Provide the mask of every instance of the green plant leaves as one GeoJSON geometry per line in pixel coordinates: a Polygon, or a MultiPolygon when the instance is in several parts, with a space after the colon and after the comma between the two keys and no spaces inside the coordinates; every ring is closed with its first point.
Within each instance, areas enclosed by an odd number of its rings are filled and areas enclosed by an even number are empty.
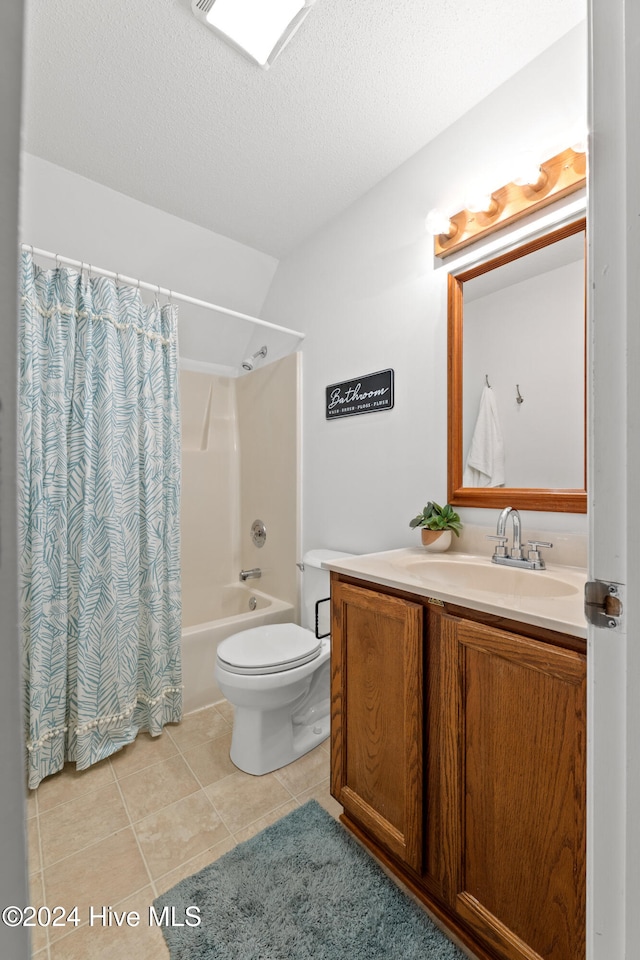
{"type": "Polygon", "coordinates": [[[442,530],[451,529],[458,537],[462,524],[459,516],[453,509],[449,503],[442,506],[433,501],[429,501],[421,513],[408,522],[411,528],[425,528],[438,531],[442,530]]]}

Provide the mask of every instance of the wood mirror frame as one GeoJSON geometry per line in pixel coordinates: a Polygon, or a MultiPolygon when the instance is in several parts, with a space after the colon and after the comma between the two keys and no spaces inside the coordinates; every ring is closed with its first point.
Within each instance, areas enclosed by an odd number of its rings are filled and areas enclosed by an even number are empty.
{"type": "Polygon", "coordinates": [[[465,282],[567,237],[584,231],[586,244],[586,219],[581,218],[487,261],[448,276],[448,502],[455,506],[498,508],[510,506],[514,508],[555,512],[587,513],[586,468],[586,296],[585,301],[585,348],[584,431],[584,479],[582,488],[468,487],[463,487],[463,325],[464,304],[463,289],[465,282]]]}

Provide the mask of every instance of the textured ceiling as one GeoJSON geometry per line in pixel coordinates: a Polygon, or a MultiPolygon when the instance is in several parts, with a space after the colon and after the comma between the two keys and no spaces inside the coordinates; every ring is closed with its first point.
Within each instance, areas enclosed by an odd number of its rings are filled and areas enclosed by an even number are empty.
{"type": "Polygon", "coordinates": [[[29,0],[25,89],[25,148],[30,152],[105,185],[280,258],[342,210],[585,17],[585,0],[318,0],[297,34],[268,72],[242,58],[192,16],[188,0],[29,0]]]}

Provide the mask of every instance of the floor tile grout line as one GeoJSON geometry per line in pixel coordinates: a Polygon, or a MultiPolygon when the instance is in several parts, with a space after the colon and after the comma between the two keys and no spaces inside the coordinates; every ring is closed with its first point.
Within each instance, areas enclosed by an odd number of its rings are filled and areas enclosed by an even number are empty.
{"type": "MultiPolygon", "coordinates": [[[[176,749],[176,753],[163,758],[141,767],[128,773],[123,776],[118,777],[114,769],[115,779],[119,782],[149,770],[154,767],[160,764],[171,760],[178,756],[186,763],[190,771],[196,778],[200,782],[193,769],[189,763],[181,747],[171,737],[171,741],[176,749]]],[[[216,740],[228,735],[229,731],[224,731],[226,732],[217,737],[213,737],[187,748],[190,749],[212,743],[216,740]]]]}
{"type": "MultiPolygon", "coordinates": [[[[138,841],[136,827],[144,820],[177,803],[198,792],[202,791],[215,812],[231,836],[235,836],[235,832],[231,828],[207,791],[207,787],[219,784],[235,776],[243,771],[235,771],[219,779],[204,785],[201,780],[189,764],[186,758],[182,757],[190,772],[198,785],[198,789],[194,790],[190,793],[176,799],[155,810],[136,819],[133,818],[130,811],[123,792],[120,786],[120,781],[116,779],[103,785],[104,786],[114,783],[116,786],[128,820],[128,826],[132,827],[137,843],[138,841]]],[[[88,849],[97,843],[106,841],[127,827],[121,826],[97,840],[92,840],[80,848],[45,865],[47,869],[64,861],[88,849]]],[[[298,794],[297,794],[277,777],[277,770],[274,773],[278,782],[289,795],[288,803],[290,799],[298,801],[299,796],[316,787],[328,777],[323,777],[316,783],[308,785],[298,794]]],[[[285,803],[281,803],[267,811],[266,811],[254,820],[242,827],[244,830],[285,803]]],[[[150,873],[146,860],[143,854],[143,859],[148,872],[150,873]]],[[[42,844],[40,830],[39,831],[39,838],[40,848],[42,844]]],[[[41,865],[41,869],[43,873],[43,883],[45,866],[41,865]]],[[[41,864],[42,862],[42,848],[40,852],[41,864]]],[[[82,799],[80,797],[73,799],[82,799]]]]}
{"type": "MultiPolygon", "coordinates": [[[[87,796],[88,793],[95,791],[102,790],[117,779],[114,774],[113,780],[102,783],[94,787],[90,787],[84,792],[72,797],[67,800],[63,800],[39,812],[40,817],[45,817],[50,813],[58,808],[74,802],[87,796]]],[[[90,776],[92,771],[91,767],[87,768],[86,775],[90,776]]],[[[106,758],[110,763],[110,758],[106,758]]]]}
{"type": "MultiPolygon", "coordinates": [[[[113,777],[111,782],[120,781],[150,768],[172,758],[174,754],[158,760],[155,760],[121,776],[118,775],[117,768],[113,761],[121,753],[121,749],[103,759],[108,760],[113,777]]],[[[93,790],[97,790],[107,784],[101,784],[97,787],[88,787],[85,792],[66,800],[62,800],[43,810],[40,810],[40,804],[38,792],[38,788],[28,792],[33,792],[35,796],[36,808],[36,814],[33,816],[40,816],[48,813],[57,807],[73,802],[81,798],[93,790]]],[[[231,731],[232,727],[226,719],[219,711],[216,711],[221,718],[229,728],[229,729],[216,736],[208,738],[199,743],[193,744],[185,749],[191,749],[195,747],[202,746],[228,735],[231,731]]],[[[184,750],[171,735],[171,731],[167,725],[164,730],[168,735],[177,752],[181,754],[184,760],[184,750]]],[[[129,747],[134,747],[138,740],[137,736],[136,739],[122,749],[129,747]]],[[[202,712],[215,706],[214,704],[195,712],[202,712]]],[[[92,770],[92,768],[88,768],[87,773],[92,770]]]]}
{"type": "Polygon", "coordinates": [[[181,758],[187,767],[192,776],[194,777],[200,788],[200,789],[205,790],[205,784],[203,784],[200,778],[189,762],[184,754],[178,747],[180,754],[181,758]]]}
{"type": "MultiPolygon", "coordinates": [[[[219,810],[214,801],[205,788],[203,788],[206,796],[214,810],[232,837],[235,839],[236,834],[231,827],[225,818],[221,810],[219,810]]],[[[280,804],[265,812],[255,819],[240,829],[245,829],[255,823],[263,817],[268,815],[280,806],[285,804],[280,804]]],[[[208,786],[218,785],[224,781],[243,772],[238,770],[222,778],[207,785],[208,786]]],[[[290,802],[288,800],[284,802],[290,802]]]]}
{"type": "MultiPolygon", "coordinates": [[[[244,826],[231,835],[237,845],[245,841],[238,839],[239,835],[256,824],[261,820],[269,816],[289,804],[293,799],[299,808],[300,805],[296,797],[291,797],[290,799],[279,805],[264,813],[259,817],[244,826]]],[[[246,839],[252,839],[250,837],[246,839]]]]}
{"type": "MultiPolygon", "coordinates": [[[[228,735],[232,732],[232,727],[225,718],[218,714],[225,724],[227,728],[224,732],[212,737],[207,737],[203,740],[199,742],[191,744],[185,748],[174,738],[170,729],[165,728],[176,748],[181,752],[185,749],[191,749],[228,735]]],[[[175,725],[180,729],[179,725],[175,725]]]]}
{"type": "MultiPolygon", "coordinates": [[[[189,858],[189,860],[195,860],[208,850],[212,850],[221,843],[231,843],[235,846],[240,842],[239,838],[239,834],[253,827],[262,819],[276,814],[276,820],[279,811],[288,804],[292,802],[299,806],[302,802],[299,798],[302,793],[306,793],[319,785],[322,781],[327,779],[326,775],[322,777],[314,784],[305,784],[304,789],[297,793],[278,776],[278,772],[274,771],[275,775],[275,779],[289,797],[288,799],[267,811],[263,812],[260,816],[246,824],[240,829],[235,831],[231,829],[224,817],[207,791],[207,787],[212,786],[234,776],[237,771],[234,771],[226,776],[205,785],[201,776],[198,776],[193,767],[187,758],[186,753],[194,748],[207,745],[212,743],[229,733],[229,730],[216,736],[201,741],[201,743],[191,744],[187,746],[181,745],[175,740],[171,736],[170,730],[166,729],[169,737],[176,749],[176,754],[171,755],[180,756],[189,772],[198,786],[199,790],[193,790],[194,794],[202,790],[209,804],[224,826],[227,831],[227,837],[219,841],[211,847],[209,847],[189,858]]],[[[117,791],[120,797],[128,822],[128,827],[118,829],[114,831],[106,837],[88,844],[80,850],[73,853],[79,853],[91,848],[94,843],[108,840],[123,830],[121,829],[132,828],[137,847],[140,853],[149,881],[145,886],[149,886],[155,898],[158,894],[158,885],[162,879],[161,877],[156,880],[153,877],[148,863],[142,849],[136,828],[145,817],[134,820],[124,795],[121,783],[127,777],[119,777],[116,772],[114,763],[112,762],[113,758],[107,758],[109,761],[109,766],[112,779],[108,782],[117,784],[117,791]]],[[[41,827],[40,818],[40,804],[38,796],[36,794],[36,823],[38,831],[38,840],[40,847],[41,872],[42,892],[45,892],[44,872],[41,827]]],[[[155,761],[134,771],[126,776],[131,776],[149,769],[169,758],[166,757],[161,760],[155,761]]],[[[47,933],[47,941],[45,946],[38,952],[42,954],[44,960],[45,948],[49,960],[51,960],[51,951],[52,947],[47,933]]],[[[165,809],[179,802],[192,794],[187,794],[186,797],[182,797],[159,809],[165,809]]],[[[166,873],[170,873],[185,866],[190,861],[185,861],[166,873]]],[[[215,711],[221,716],[225,723],[229,726],[227,719],[219,711],[215,711]]],[[[122,899],[129,899],[130,896],[134,896],[137,891],[122,899]]],[[[54,863],[59,863],[68,858],[64,857],[54,863]]],[[[48,809],[52,810],[61,804],[56,804],[48,809]]],[[[62,805],[73,801],[61,801],[62,805]]],[[[91,787],[87,792],[96,788],[91,787]]],[[[73,800],[78,799],[78,797],[74,797],[73,800]]],[[[85,796],[85,793],[79,796],[85,796]]]]}
{"type": "Polygon", "coordinates": [[[97,839],[93,839],[83,846],[64,856],[50,863],[46,864],[46,869],[55,866],[72,857],[85,851],[98,843],[106,841],[110,839],[124,829],[132,828],[137,838],[136,828],[142,821],[195,794],[201,791],[206,794],[206,790],[198,782],[198,789],[193,790],[192,792],[176,799],[155,810],[136,819],[132,817],[122,790],[120,788],[118,781],[113,781],[117,785],[119,794],[127,816],[128,823],[97,839]]]}
{"type": "MultiPolygon", "coordinates": [[[[206,787],[212,784],[203,784],[200,778],[191,766],[189,762],[182,752],[181,753],[182,758],[189,770],[196,780],[199,785],[201,790],[215,813],[218,817],[231,836],[233,836],[232,832],[221,813],[208,793],[206,787]]],[[[212,781],[212,783],[218,783],[227,778],[223,777],[216,781],[212,781]]],[[[235,772],[227,775],[229,777],[235,775],[235,772]]]]}
{"type": "MultiPolygon", "coordinates": [[[[120,781],[132,777],[149,770],[153,767],[155,767],[162,763],[173,759],[178,755],[179,751],[175,743],[172,739],[171,742],[176,748],[176,753],[163,757],[162,758],[143,765],[129,772],[119,776],[116,768],[112,764],[115,780],[120,781]]],[[[133,744],[127,745],[132,746],[133,744]]]]}
{"type": "MultiPolygon", "coordinates": [[[[38,839],[38,848],[41,884],[41,893],[43,900],[43,904],[47,905],[47,895],[44,870],[45,872],[44,855],[40,819],[39,814],[35,816],[38,839]]],[[[47,949],[47,956],[50,957],[50,940],[48,927],[45,930],[45,941],[47,949]]],[[[32,872],[29,869],[29,881],[31,885],[32,872]]],[[[29,894],[31,891],[31,887],[29,884],[29,894]]]]}
{"type": "MultiPolygon", "coordinates": [[[[168,871],[156,879],[159,884],[169,875],[179,870],[213,850],[218,846],[229,841],[229,840],[233,841],[233,847],[229,848],[232,849],[237,846],[237,842],[232,834],[229,834],[229,836],[221,840],[197,854],[168,871]]],[[[210,865],[216,861],[211,861],[199,870],[193,869],[191,873],[185,876],[191,876],[210,865]]],[[[167,888],[167,892],[180,881],[176,881],[171,887],[167,888]]],[[[161,897],[163,894],[159,894],[161,897]]]]}
{"type": "MultiPolygon", "coordinates": [[[[50,946],[61,942],[72,936],[75,931],[89,927],[89,919],[87,918],[80,923],[77,927],[67,932],[62,936],[53,941],[50,946]]],[[[142,887],[141,887],[112,904],[109,904],[114,910],[127,901],[139,894],[151,884],[146,884],[142,887]]],[[[154,900],[156,895],[154,892],[154,900]]]]}
{"type": "MultiPolygon", "coordinates": [[[[218,808],[212,798],[209,794],[206,788],[203,788],[204,795],[215,813],[219,818],[221,822],[228,831],[229,835],[233,837],[233,833],[230,827],[224,817],[222,813],[218,808]]],[[[219,783],[223,781],[221,780],[219,781],[214,781],[214,783],[219,783]]],[[[233,776],[234,774],[228,775],[233,776]]]]}
{"type": "MultiPolygon", "coordinates": [[[[183,861],[156,879],[152,879],[152,884],[154,892],[154,897],[158,896],[156,881],[162,880],[162,876],[166,876],[166,873],[170,873],[180,868],[184,863],[189,861],[183,861]]],[[[191,796],[193,796],[200,791],[195,791],[193,793],[177,799],[171,803],[161,808],[156,813],[169,810],[170,807],[175,806],[179,803],[191,796]]],[[[224,825],[228,832],[228,836],[221,839],[218,843],[222,842],[229,839],[229,838],[233,839],[233,835],[232,833],[222,819],[220,818],[221,822],[224,825]]],[[[136,825],[146,818],[141,818],[141,820],[135,821],[132,823],[132,827],[136,836],[136,840],[138,840],[136,825]]],[[[204,848],[206,849],[195,854],[188,859],[194,859],[199,856],[207,850],[213,847],[204,848]]],[[[206,792],[204,788],[199,788],[206,798],[206,792]]],[[[150,874],[152,873],[149,869],[145,858],[145,866],[147,866],[147,869],[150,874]]],[[[218,812],[214,806],[214,811],[219,816],[218,812]]],[[[152,816],[155,814],[150,814],[147,816],[152,816]]],[[[211,846],[216,846],[216,843],[211,846]]]]}
{"type": "Polygon", "coordinates": [[[157,891],[153,877],[140,843],[140,841],[124,794],[117,779],[116,780],[117,786],[134,838],[145,868],[147,872],[154,897],[157,896],[157,891]]]}
{"type": "MultiPolygon", "coordinates": [[[[103,836],[89,840],[85,845],[50,862],[42,865],[42,871],[44,876],[44,870],[56,866],[66,860],[84,851],[97,844],[108,840],[129,826],[133,826],[130,815],[117,781],[109,781],[109,783],[101,786],[110,786],[113,782],[117,787],[120,800],[123,804],[124,810],[128,820],[128,824],[118,827],[107,834],[103,836]]],[[[74,799],[81,799],[87,795],[83,794],[82,796],[74,799]]]]}
{"type": "MultiPolygon", "coordinates": [[[[67,800],[63,800],[40,812],[37,816],[41,817],[47,815],[51,812],[56,809],[85,798],[90,792],[102,790],[113,783],[119,786],[122,781],[159,765],[180,755],[201,787],[204,787],[186,758],[180,747],[172,741],[176,747],[176,753],[157,761],[151,763],[129,773],[124,776],[118,776],[117,772],[114,768],[111,757],[106,758],[109,762],[111,770],[113,774],[113,779],[107,782],[99,784],[97,787],[88,787],[86,791],[67,800]]],[[[207,743],[214,742],[219,737],[216,737],[195,746],[203,746],[207,743]]],[[[121,796],[122,796],[122,790],[118,789],[121,796]]],[[[30,819],[36,819],[36,815],[30,819]]],[[[220,736],[226,736],[226,733],[220,736]]],[[[40,822],[38,819],[38,827],[40,822]]]]}
{"type": "Polygon", "coordinates": [[[205,785],[197,774],[193,769],[179,746],[178,747],[184,761],[191,772],[199,784],[204,794],[212,808],[232,837],[234,836],[233,832],[224,817],[207,791],[207,787],[216,784],[220,783],[224,780],[236,775],[239,770],[235,770],[225,776],[211,782],[205,785]]]}

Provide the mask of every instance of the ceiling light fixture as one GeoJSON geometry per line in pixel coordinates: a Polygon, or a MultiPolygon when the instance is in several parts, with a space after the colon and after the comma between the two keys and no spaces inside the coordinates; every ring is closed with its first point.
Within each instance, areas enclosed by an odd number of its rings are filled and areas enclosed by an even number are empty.
{"type": "Polygon", "coordinates": [[[192,11],[195,16],[241,53],[265,69],[269,67],[284,48],[297,30],[316,0],[192,0],[192,11]]]}

